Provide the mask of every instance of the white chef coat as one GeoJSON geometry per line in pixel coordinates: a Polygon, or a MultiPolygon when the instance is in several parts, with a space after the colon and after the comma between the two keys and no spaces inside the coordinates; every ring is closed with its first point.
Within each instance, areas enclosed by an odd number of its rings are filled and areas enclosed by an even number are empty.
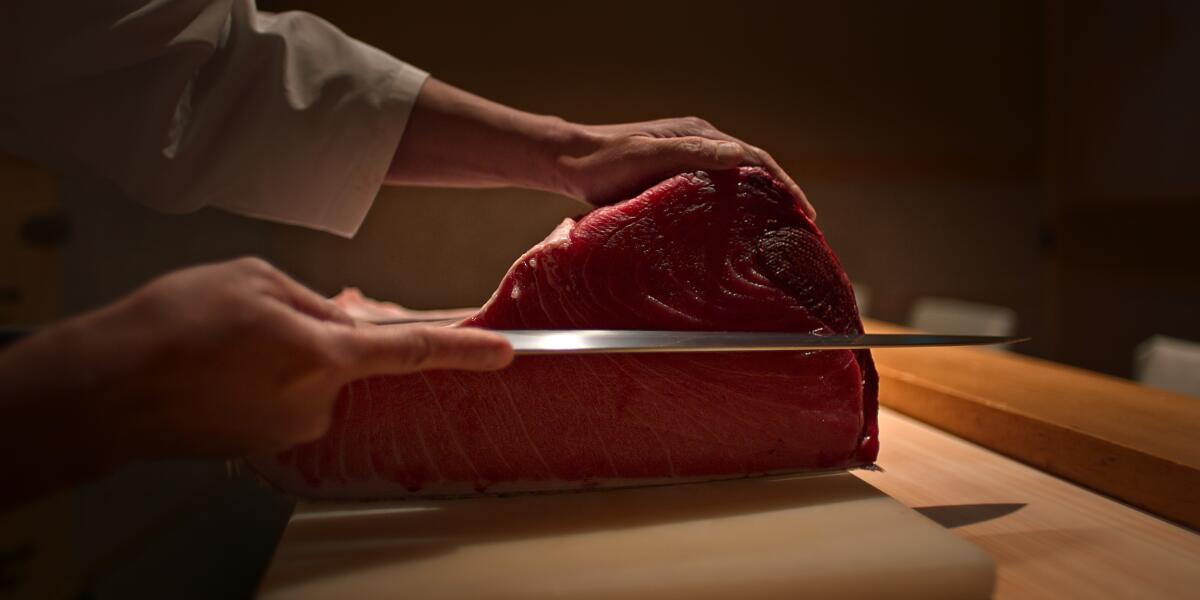
{"type": "Polygon", "coordinates": [[[357,231],[382,183],[426,73],[351,38],[327,22],[307,13],[268,14],[256,10],[253,0],[38,0],[6,3],[0,10],[0,149],[110,180],[130,197],[164,212],[184,213],[211,206],[254,217],[301,225],[350,237],[357,231]]]}

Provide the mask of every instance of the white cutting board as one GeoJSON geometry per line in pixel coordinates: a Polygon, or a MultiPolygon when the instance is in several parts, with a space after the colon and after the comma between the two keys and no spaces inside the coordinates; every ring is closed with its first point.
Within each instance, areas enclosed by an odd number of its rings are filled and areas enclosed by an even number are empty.
{"type": "Polygon", "coordinates": [[[994,564],[985,553],[848,473],[838,473],[817,476],[764,478],[646,488],[513,497],[343,505],[301,504],[286,530],[259,591],[262,598],[319,599],[420,598],[689,598],[988,598],[994,583],[994,564]]]}

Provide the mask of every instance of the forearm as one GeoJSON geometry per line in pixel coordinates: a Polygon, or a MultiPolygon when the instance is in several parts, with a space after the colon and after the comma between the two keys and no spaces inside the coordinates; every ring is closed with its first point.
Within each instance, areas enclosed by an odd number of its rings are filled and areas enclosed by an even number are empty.
{"type": "Polygon", "coordinates": [[[423,86],[391,165],[387,182],[396,185],[422,185],[446,187],[520,187],[570,194],[570,187],[563,172],[563,158],[584,151],[591,142],[584,128],[552,116],[538,115],[514,109],[474,95],[431,78],[423,86]]]}

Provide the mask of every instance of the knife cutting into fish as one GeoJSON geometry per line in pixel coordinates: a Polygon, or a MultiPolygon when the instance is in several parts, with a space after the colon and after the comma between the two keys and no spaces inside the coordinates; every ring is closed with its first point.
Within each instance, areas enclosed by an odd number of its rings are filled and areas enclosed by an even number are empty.
{"type": "MultiPolygon", "coordinates": [[[[516,355],[599,354],[709,352],[814,351],[880,348],[919,348],[923,347],[999,345],[1019,343],[1029,339],[1017,337],[927,334],[893,334],[817,335],[776,332],[675,331],[582,329],[578,330],[490,330],[503,337],[511,344],[516,355]]],[[[0,329],[0,348],[33,333],[33,328],[9,327],[0,329]]],[[[381,321],[373,324],[384,326],[445,323],[444,319],[425,321],[413,318],[406,318],[401,321],[381,321]]]]}
{"type": "MultiPolygon", "coordinates": [[[[853,335],[820,335],[783,332],[679,331],[583,329],[575,330],[491,330],[506,339],[518,355],[599,354],[702,352],[753,352],[842,350],[880,348],[920,348],[925,347],[1002,345],[1020,343],[1029,339],[1020,337],[911,333],[889,334],[868,333],[853,335]]],[[[403,319],[376,321],[376,325],[409,325],[423,322],[419,318],[407,317],[403,319]]],[[[431,319],[428,323],[447,323],[441,319],[431,319]]]]}
{"type": "Polygon", "coordinates": [[[501,330],[496,332],[508,340],[518,355],[619,353],[811,351],[880,348],[906,348],[1008,344],[1020,342],[1026,339],[1013,337],[924,334],[809,335],[780,332],[660,331],[623,330],[501,330]]]}
{"type": "MultiPolygon", "coordinates": [[[[517,355],[554,354],[612,354],[702,352],[795,352],[799,350],[853,350],[869,348],[927,348],[945,346],[996,346],[1027,341],[1028,337],[978,336],[935,334],[884,334],[828,335],[795,334],[783,331],[658,331],[627,329],[512,329],[508,330],[490,330],[512,343],[512,352],[517,355]]],[[[400,319],[383,319],[369,324],[382,326],[427,324],[451,324],[444,318],[407,317],[400,319]]],[[[0,349],[31,334],[32,328],[0,328],[0,349]]]]}

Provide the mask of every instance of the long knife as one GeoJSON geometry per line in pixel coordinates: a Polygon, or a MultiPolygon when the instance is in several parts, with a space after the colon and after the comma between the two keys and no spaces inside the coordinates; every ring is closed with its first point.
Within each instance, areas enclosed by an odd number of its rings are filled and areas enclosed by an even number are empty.
{"type": "Polygon", "coordinates": [[[780,332],[668,331],[638,330],[492,330],[508,339],[517,355],[702,352],[791,351],[810,351],[879,348],[900,348],[1010,344],[1025,341],[1030,338],[991,336],[922,334],[906,334],[815,335],[780,332]]]}
{"type": "MultiPolygon", "coordinates": [[[[1012,344],[1029,340],[1019,337],[924,334],[815,335],[778,332],[668,331],[644,330],[492,330],[508,340],[518,355],[627,353],[786,351],[809,351],[878,348],[902,348],[1012,344]]],[[[0,349],[32,333],[32,327],[0,327],[0,349]]]]}

